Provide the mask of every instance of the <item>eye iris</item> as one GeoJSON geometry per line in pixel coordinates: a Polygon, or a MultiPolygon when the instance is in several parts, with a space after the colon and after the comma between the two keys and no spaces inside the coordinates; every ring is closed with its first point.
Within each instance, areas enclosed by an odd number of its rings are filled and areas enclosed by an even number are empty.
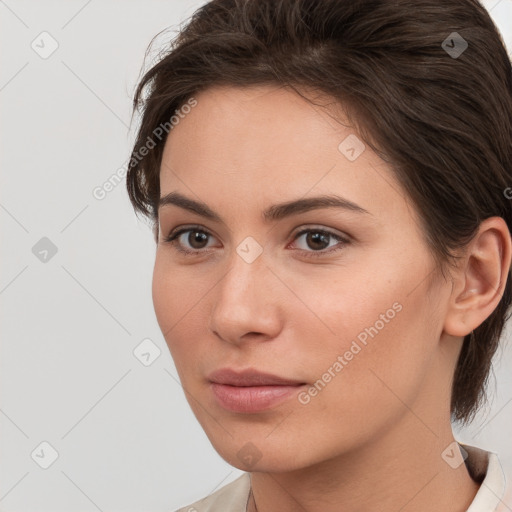
{"type": "Polygon", "coordinates": [[[317,232],[311,232],[307,234],[307,242],[310,247],[314,249],[325,249],[329,244],[329,235],[323,233],[317,232]],[[319,247],[314,245],[319,243],[319,241],[321,245],[325,243],[325,246],[319,247]]]}
{"type": "Polygon", "coordinates": [[[189,241],[191,247],[195,249],[199,249],[203,248],[202,246],[198,247],[195,245],[197,241],[198,242],[200,246],[201,242],[207,242],[207,234],[202,232],[196,231],[190,231],[189,234],[188,239],[188,243],[189,241]]]}

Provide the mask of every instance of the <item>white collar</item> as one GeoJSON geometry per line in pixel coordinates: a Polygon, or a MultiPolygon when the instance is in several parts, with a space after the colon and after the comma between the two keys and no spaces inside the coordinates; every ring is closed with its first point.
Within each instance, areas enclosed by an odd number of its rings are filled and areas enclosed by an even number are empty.
{"type": "Polygon", "coordinates": [[[507,486],[506,478],[499,459],[496,453],[487,451],[476,447],[466,445],[459,443],[468,454],[465,463],[469,473],[474,480],[480,483],[480,487],[467,512],[486,512],[511,511],[512,503],[510,499],[511,490],[509,488],[506,496],[507,486]]]}

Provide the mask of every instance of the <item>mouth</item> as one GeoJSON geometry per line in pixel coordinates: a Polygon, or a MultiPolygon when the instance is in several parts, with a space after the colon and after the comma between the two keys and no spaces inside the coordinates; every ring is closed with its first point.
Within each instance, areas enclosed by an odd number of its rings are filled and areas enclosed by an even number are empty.
{"type": "Polygon", "coordinates": [[[238,372],[229,368],[225,368],[212,373],[207,377],[210,383],[210,388],[218,404],[229,411],[241,413],[255,413],[270,409],[282,403],[298,392],[306,383],[301,381],[289,379],[267,373],[257,371],[252,369],[244,370],[238,372]]]}

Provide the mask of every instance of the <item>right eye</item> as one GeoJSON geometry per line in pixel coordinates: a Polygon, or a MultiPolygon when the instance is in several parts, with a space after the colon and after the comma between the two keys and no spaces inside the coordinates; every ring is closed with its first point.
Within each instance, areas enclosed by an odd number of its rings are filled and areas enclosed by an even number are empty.
{"type": "Polygon", "coordinates": [[[205,250],[204,244],[208,242],[208,237],[211,237],[212,235],[198,226],[191,226],[193,227],[184,228],[171,232],[168,236],[164,238],[164,243],[169,244],[175,248],[179,252],[185,255],[190,256],[198,255],[204,252],[210,252],[209,250],[205,250]]]}

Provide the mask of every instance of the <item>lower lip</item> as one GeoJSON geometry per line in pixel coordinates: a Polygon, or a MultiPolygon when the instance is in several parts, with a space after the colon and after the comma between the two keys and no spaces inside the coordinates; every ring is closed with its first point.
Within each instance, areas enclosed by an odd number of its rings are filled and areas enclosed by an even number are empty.
{"type": "Polygon", "coordinates": [[[233,412],[248,413],[253,413],[263,411],[277,405],[290,397],[300,389],[303,385],[282,385],[252,386],[244,387],[225,385],[212,382],[210,385],[213,393],[219,404],[224,408],[233,412]]]}

